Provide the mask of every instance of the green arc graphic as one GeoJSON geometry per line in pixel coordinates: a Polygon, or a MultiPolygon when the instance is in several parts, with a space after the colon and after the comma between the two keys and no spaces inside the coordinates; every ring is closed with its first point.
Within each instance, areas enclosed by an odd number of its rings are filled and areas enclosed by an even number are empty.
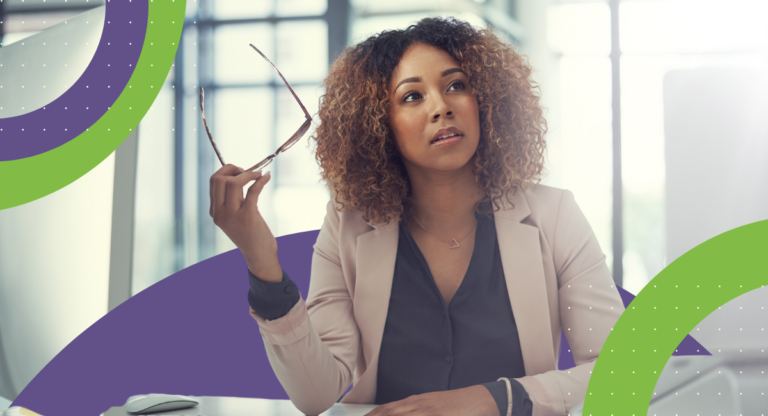
{"type": "Polygon", "coordinates": [[[719,235],[701,244],[674,261],[645,286],[617,322],[601,351],[590,380],[584,405],[583,416],[645,416],[658,379],[669,358],[684,337],[709,314],[736,297],[768,284],[768,220],[743,226],[719,235]]]}
{"type": "Polygon", "coordinates": [[[97,122],[81,135],[61,146],[36,156],[17,160],[0,162],[0,210],[24,204],[52,193],[70,184],[91,170],[109,156],[128,136],[144,116],[159,93],[171,68],[178,46],[182,31],[186,6],[186,0],[159,1],[149,0],[147,32],[140,56],[135,69],[126,87],[112,106],[97,122]]]}

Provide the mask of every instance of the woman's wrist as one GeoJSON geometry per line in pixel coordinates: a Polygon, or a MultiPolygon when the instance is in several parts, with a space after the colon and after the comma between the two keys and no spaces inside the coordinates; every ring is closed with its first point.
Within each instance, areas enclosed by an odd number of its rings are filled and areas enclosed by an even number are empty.
{"type": "Polygon", "coordinates": [[[512,416],[513,398],[511,384],[510,380],[505,377],[501,377],[496,381],[502,381],[505,383],[507,398],[507,408],[505,413],[500,416],[512,416]]]}
{"type": "Polygon", "coordinates": [[[467,387],[467,392],[471,394],[476,400],[479,405],[480,414],[486,416],[505,416],[504,414],[500,415],[496,401],[490,391],[484,385],[477,385],[473,386],[467,387]]]}
{"type": "Polygon", "coordinates": [[[274,283],[282,281],[283,271],[277,259],[273,262],[255,262],[246,260],[250,273],[259,280],[268,283],[274,283]]]}
{"type": "Polygon", "coordinates": [[[494,380],[494,381],[487,382],[482,384],[486,389],[492,397],[493,401],[496,406],[496,412],[493,414],[500,416],[506,416],[507,412],[508,403],[507,392],[505,384],[503,381],[494,380]]]}

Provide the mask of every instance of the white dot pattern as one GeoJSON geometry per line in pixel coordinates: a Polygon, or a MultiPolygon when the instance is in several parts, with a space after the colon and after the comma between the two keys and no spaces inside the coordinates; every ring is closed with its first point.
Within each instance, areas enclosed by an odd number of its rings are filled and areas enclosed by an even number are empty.
{"type": "MultiPolygon", "coordinates": [[[[83,50],[82,45],[89,46],[91,51],[95,52],[99,42],[93,42],[85,37],[78,41],[71,38],[65,38],[60,41],[52,41],[50,36],[44,41],[33,38],[26,38],[17,42],[16,48],[22,47],[43,48],[55,47],[52,52],[41,55],[55,61],[51,62],[43,62],[39,60],[32,62],[23,61],[18,63],[19,67],[25,70],[29,67],[45,68],[50,67],[66,68],[70,73],[81,74],[90,61],[82,58],[83,53],[74,54],[67,52],[68,48],[75,46],[83,50]],[[56,51],[62,51],[61,56],[56,55],[56,51]],[[78,59],[70,58],[75,55],[78,59]]],[[[78,86],[87,90],[112,89],[110,85],[95,85],[91,84],[87,85],[74,83],[76,77],[57,85],[53,82],[35,86],[25,83],[0,85],[0,91],[7,96],[36,96],[39,94],[22,94],[15,92],[21,90],[35,92],[35,90],[47,92],[42,95],[42,100],[50,103],[70,89],[78,86]]],[[[4,105],[0,102],[0,118],[10,118],[28,113],[32,110],[46,110],[46,107],[37,105],[33,102],[27,103],[22,100],[16,105],[4,105]]],[[[52,134],[56,131],[71,132],[73,126],[37,126],[24,126],[16,130],[27,133],[35,131],[52,134]]],[[[91,108],[87,101],[82,101],[82,106],[75,102],[69,102],[70,106],[64,105],[58,108],[72,113],[71,117],[77,118],[77,112],[93,114],[91,108]]],[[[63,22],[45,19],[42,24],[52,26],[63,22]]],[[[104,23],[108,24],[117,23],[114,18],[96,22],[99,26],[104,23]]],[[[78,24],[90,24],[92,19],[79,19],[78,24]]],[[[113,62],[108,62],[106,66],[110,68],[114,67],[113,62]]],[[[150,85],[148,90],[156,90],[154,85],[150,85]]],[[[130,46],[134,45],[132,41],[125,41],[130,46]]],[[[149,67],[154,67],[154,63],[148,62],[149,67]]],[[[58,77],[44,77],[54,80],[58,77]]],[[[105,42],[107,46],[111,46],[111,42],[105,42]]],[[[6,66],[5,63],[0,63],[0,67],[6,66]]],[[[41,30],[36,25],[34,30],[41,30]]],[[[21,24],[27,24],[22,19],[21,24]]],[[[127,24],[133,24],[130,19],[127,24]]],[[[134,67],[129,62],[128,67],[134,67]]],[[[0,131],[7,130],[0,127],[0,131]]],[[[13,75],[14,80],[19,78],[13,75]]],[[[39,25],[39,20],[34,24],[39,25]]],[[[112,131],[108,127],[106,131],[112,131]]],[[[63,23],[67,25],[66,19],[63,23]]],[[[174,47],[175,42],[171,42],[174,47]]]]}
{"type": "MultiPolygon", "coordinates": [[[[764,330],[768,317],[765,307],[768,302],[768,290],[764,287],[747,293],[718,308],[692,329],[697,339],[713,356],[671,356],[659,376],[653,395],[661,398],[657,402],[653,402],[649,411],[659,411],[658,415],[667,414],[709,415],[714,414],[764,414],[768,406],[768,374],[768,353],[768,337],[764,330]],[[734,399],[739,404],[741,413],[732,413],[734,399]],[[685,409],[685,413],[669,413],[664,410],[685,409]]],[[[666,316],[684,309],[669,304],[666,308],[654,307],[666,316]]],[[[631,374],[643,374],[643,368],[631,369],[631,374]]],[[[683,328],[674,328],[677,332],[683,328]]],[[[603,352],[615,352],[611,349],[603,352]]]]}

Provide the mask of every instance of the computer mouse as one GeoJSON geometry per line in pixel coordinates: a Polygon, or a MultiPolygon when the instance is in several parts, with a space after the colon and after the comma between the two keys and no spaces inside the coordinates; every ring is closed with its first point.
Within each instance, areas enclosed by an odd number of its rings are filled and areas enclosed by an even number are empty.
{"type": "Polygon", "coordinates": [[[129,413],[136,414],[141,414],[180,409],[196,406],[200,403],[191,397],[179,395],[157,394],[149,394],[151,395],[141,396],[127,402],[124,409],[129,413]]]}

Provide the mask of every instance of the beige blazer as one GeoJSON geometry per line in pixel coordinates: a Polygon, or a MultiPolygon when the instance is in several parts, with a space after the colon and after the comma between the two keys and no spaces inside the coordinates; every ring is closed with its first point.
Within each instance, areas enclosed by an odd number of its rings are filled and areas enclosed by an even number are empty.
{"type": "MultiPolygon", "coordinates": [[[[591,371],[605,340],[624,308],[596,238],[570,191],[542,185],[533,185],[526,190],[519,190],[513,197],[514,209],[505,201],[504,208],[494,214],[500,253],[510,301],[517,325],[526,375],[518,379],[533,401],[533,416],[565,415],[568,409],[584,400],[591,371]],[[577,367],[557,371],[561,327],[565,332],[577,367]]],[[[373,226],[363,220],[360,211],[338,212],[332,200],[314,248],[309,291],[306,302],[302,299],[283,317],[269,321],[250,311],[258,323],[272,368],[295,406],[305,414],[316,415],[330,408],[352,383],[353,389],[342,399],[343,403],[373,404],[375,400],[379,352],[387,315],[397,251],[399,228],[397,223],[373,226]]]]}

